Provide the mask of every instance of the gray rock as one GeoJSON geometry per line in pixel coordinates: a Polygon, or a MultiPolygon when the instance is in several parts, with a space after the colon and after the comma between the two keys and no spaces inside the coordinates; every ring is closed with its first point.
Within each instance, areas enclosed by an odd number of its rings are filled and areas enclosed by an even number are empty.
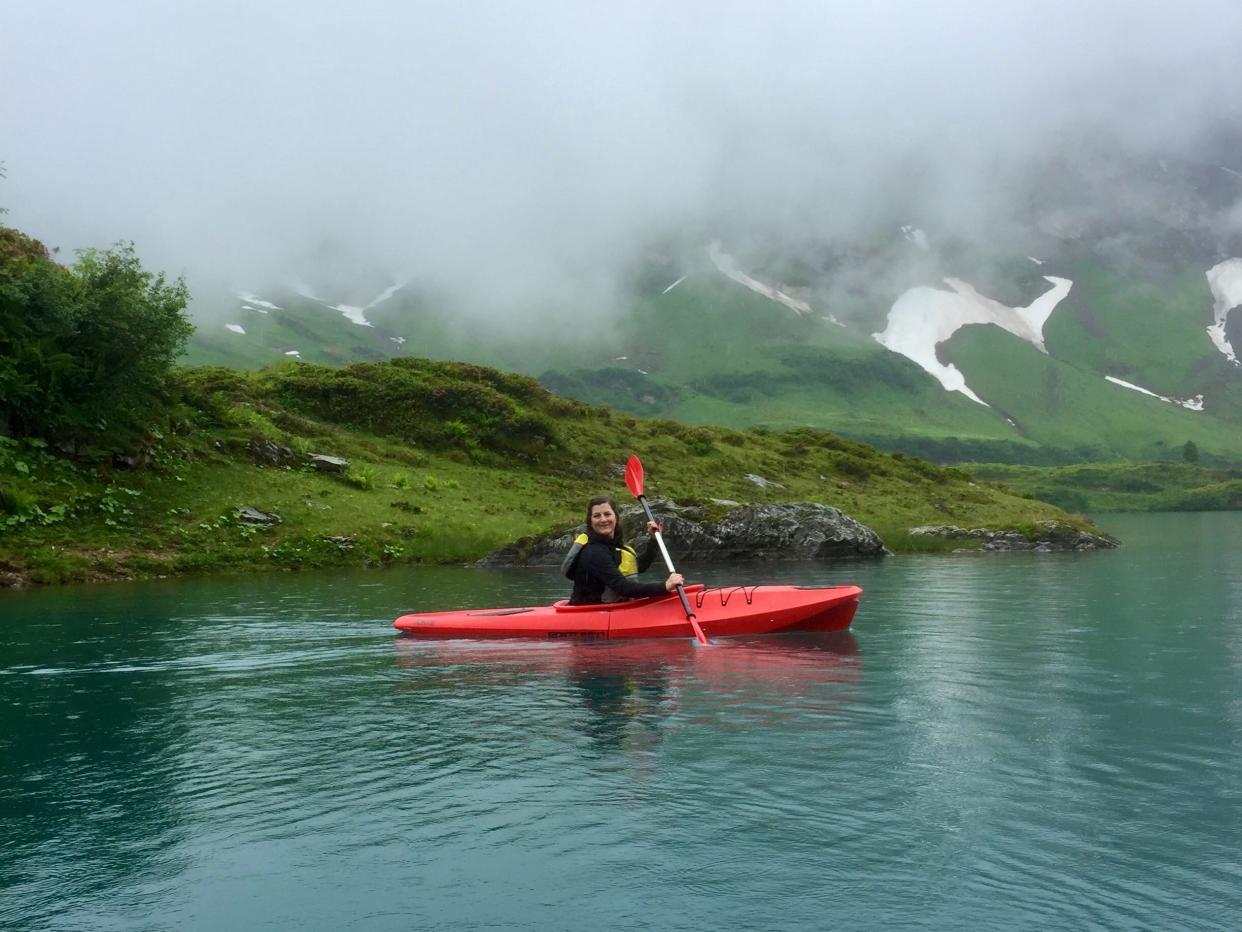
{"type": "Polygon", "coordinates": [[[253,438],[247,442],[246,447],[253,461],[257,464],[280,467],[297,463],[301,461],[301,457],[289,447],[264,438],[253,438]]]}
{"type": "Polygon", "coordinates": [[[1017,530],[994,530],[982,528],[965,529],[950,525],[933,525],[910,528],[909,533],[913,536],[933,536],[959,540],[975,540],[983,542],[980,550],[987,552],[1010,551],[1059,552],[1110,549],[1120,546],[1120,541],[1108,535],[1098,535],[1083,531],[1069,524],[1052,520],[1039,522],[1039,533],[1033,540],[1017,530]]]}
{"type": "MultiPolygon", "coordinates": [[[[815,503],[727,506],[722,518],[719,507],[710,515],[705,508],[679,505],[665,499],[651,499],[650,504],[662,526],[663,539],[677,560],[736,561],[759,559],[821,559],[862,556],[880,556],[889,553],[876,533],[834,507],[815,503]]],[[[521,539],[481,559],[479,565],[558,565],[577,534],[586,530],[581,524],[571,529],[521,539]]],[[[637,505],[621,506],[621,522],[627,540],[641,548],[647,541],[644,512],[637,505]]]]}
{"type": "Polygon", "coordinates": [[[713,559],[825,559],[856,556],[877,556],[889,553],[874,531],[834,507],[816,503],[749,505],[732,510],[709,530],[721,543],[702,554],[713,559]]]}
{"type": "Polygon", "coordinates": [[[156,452],[154,446],[146,446],[134,452],[112,454],[112,464],[114,468],[121,469],[135,470],[144,468],[152,462],[156,452]]]}
{"type": "Polygon", "coordinates": [[[273,513],[268,513],[249,507],[237,508],[236,519],[243,524],[258,526],[269,526],[282,522],[280,516],[273,513]]]}
{"type": "Polygon", "coordinates": [[[329,473],[343,473],[350,467],[350,461],[342,458],[318,454],[311,454],[308,459],[311,465],[318,471],[329,473]]]}
{"type": "Polygon", "coordinates": [[[22,589],[26,587],[29,581],[25,576],[20,573],[5,570],[0,572],[0,588],[22,589]]]}

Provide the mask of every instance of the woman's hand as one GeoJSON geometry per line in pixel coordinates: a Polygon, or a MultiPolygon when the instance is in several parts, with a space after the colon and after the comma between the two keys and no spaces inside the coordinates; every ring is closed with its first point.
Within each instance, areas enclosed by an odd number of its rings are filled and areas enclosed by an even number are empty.
{"type": "Polygon", "coordinates": [[[646,527],[648,533],[653,534],[662,531],[662,525],[655,521],[648,521],[646,527]]]}
{"type": "Polygon", "coordinates": [[[684,577],[679,573],[671,573],[665,582],[665,586],[666,592],[672,592],[679,586],[684,585],[684,577]]]}

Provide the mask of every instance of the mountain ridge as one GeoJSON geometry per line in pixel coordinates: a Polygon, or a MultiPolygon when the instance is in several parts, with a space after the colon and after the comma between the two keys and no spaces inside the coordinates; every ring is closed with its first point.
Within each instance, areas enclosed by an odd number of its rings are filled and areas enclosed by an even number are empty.
{"type": "Polygon", "coordinates": [[[1087,145],[1071,157],[1051,157],[1003,232],[969,236],[887,210],[879,213],[870,229],[816,240],[756,241],[740,233],[709,236],[687,233],[656,242],[617,279],[611,314],[598,310],[585,296],[570,317],[543,325],[544,307],[518,307],[492,318],[416,277],[374,281],[388,298],[367,312],[366,328],[343,317],[346,299],[274,297],[284,310],[261,315],[237,306],[229,314],[252,314],[245,336],[202,322],[188,360],[258,366],[286,354],[331,365],[412,355],[469,361],[535,375],[556,391],[633,413],[729,427],[817,427],[890,449],[904,449],[943,462],[977,459],[1038,463],[1172,457],[1188,440],[1199,446],[1206,463],[1242,464],[1242,369],[1235,351],[1242,327],[1242,173],[1231,175],[1219,152],[1203,152],[1198,159],[1129,159],[1087,145]],[[969,332],[982,325],[1027,344],[1043,361],[995,335],[984,340],[969,332]],[[996,409],[985,416],[958,403],[957,399],[996,409]]]}

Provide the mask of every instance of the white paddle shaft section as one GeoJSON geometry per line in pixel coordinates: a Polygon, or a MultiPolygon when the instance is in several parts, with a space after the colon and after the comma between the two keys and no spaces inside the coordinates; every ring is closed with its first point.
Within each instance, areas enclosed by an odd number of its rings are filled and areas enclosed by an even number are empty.
{"type": "MultiPolygon", "coordinates": [[[[689,623],[698,642],[702,644],[711,644],[705,633],[695,618],[695,613],[691,607],[683,586],[678,584],[675,588],[689,623]]],[[[631,490],[637,497],[649,522],[656,523],[650,507],[641,491],[642,481],[641,466],[636,457],[631,457],[632,461],[637,463],[637,478],[635,485],[631,485],[631,490]]],[[[668,570],[671,575],[676,572],[671,561],[660,531],[656,529],[654,536],[668,570]]],[[[627,486],[630,481],[627,475],[627,486]]]]}
{"type": "Polygon", "coordinates": [[[666,566],[670,574],[676,572],[660,532],[656,531],[654,535],[657,544],[666,566]]]}

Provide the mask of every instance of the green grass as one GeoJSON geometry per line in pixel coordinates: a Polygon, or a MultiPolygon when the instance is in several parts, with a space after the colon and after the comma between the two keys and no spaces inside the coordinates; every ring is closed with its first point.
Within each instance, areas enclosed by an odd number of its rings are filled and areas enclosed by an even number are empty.
{"type": "Polygon", "coordinates": [[[40,446],[6,441],[0,448],[0,483],[8,511],[0,538],[0,571],[41,582],[342,565],[470,561],[521,537],[575,525],[586,498],[604,491],[627,498],[618,469],[632,451],[645,461],[649,493],[695,504],[717,498],[748,502],[820,502],[835,505],[903,546],[905,528],[932,522],[1007,528],[1065,515],[1053,506],[1001,491],[962,472],[899,454],[893,455],[814,429],[740,431],[633,417],[551,395],[529,378],[464,364],[405,359],[336,369],[289,363],[253,373],[219,369],[187,370],[176,431],[157,440],[152,461],[141,469],[117,470],[107,462],[66,461],[40,446]],[[304,462],[310,452],[348,459],[351,467],[341,476],[318,472],[304,462]],[[251,448],[260,440],[286,447],[287,466],[259,465],[251,448]],[[274,526],[247,526],[236,517],[240,507],[280,515],[274,526]],[[746,475],[755,473],[784,487],[759,488],[746,475]]]}
{"type": "Polygon", "coordinates": [[[1050,353],[1077,368],[1113,375],[1167,396],[1190,397],[1204,390],[1204,377],[1224,369],[1225,362],[1204,331],[1212,321],[1212,297],[1203,271],[1193,270],[1159,281],[1142,278],[1140,273],[1106,268],[1085,259],[1072,262],[1064,273],[1075,285],[1046,327],[1045,337],[1050,353]]]}
{"type": "Polygon", "coordinates": [[[1193,440],[1208,460],[1242,463],[1242,433],[1207,412],[1195,412],[1116,385],[1098,375],[1039,352],[1034,347],[994,326],[963,327],[947,344],[947,354],[967,375],[969,383],[1000,412],[1013,412],[1019,432],[1042,445],[1069,452],[1075,461],[1128,459],[1147,460],[1178,457],[1186,440],[1193,440]]]}
{"type": "Polygon", "coordinates": [[[1216,470],[1184,462],[1115,463],[1082,464],[1055,468],[1042,468],[1016,465],[984,464],[971,467],[970,471],[981,480],[1000,483],[1018,493],[1032,496],[1074,512],[1171,511],[1242,510],[1242,470],[1216,470]]]}

